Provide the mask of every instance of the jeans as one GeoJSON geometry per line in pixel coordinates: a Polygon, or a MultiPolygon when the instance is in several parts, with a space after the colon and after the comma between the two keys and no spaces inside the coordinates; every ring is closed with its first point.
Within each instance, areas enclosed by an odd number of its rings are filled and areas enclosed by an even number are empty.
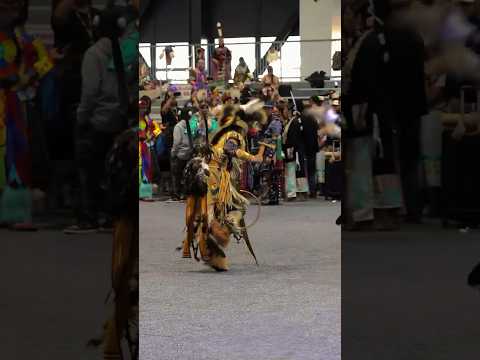
{"type": "Polygon", "coordinates": [[[307,156],[306,159],[307,172],[309,188],[310,190],[310,194],[316,194],[317,188],[317,181],[316,160],[316,154],[313,156],[307,156]]]}
{"type": "Polygon", "coordinates": [[[111,213],[111,207],[108,202],[107,189],[104,188],[105,166],[106,157],[113,144],[116,134],[110,133],[99,132],[89,127],[76,128],[75,151],[78,175],[77,210],[76,215],[78,223],[86,223],[92,225],[97,225],[101,212],[107,215],[111,213]]]}
{"type": "Polygon", "coordinates": [[[171,158],[172,172],[172,182],[173,188],[172,195],[176,197],[181,197],[184,195],[184,191],[183,176],[185,168],[189,160],[185,160],[177,158],[171,158]]]}

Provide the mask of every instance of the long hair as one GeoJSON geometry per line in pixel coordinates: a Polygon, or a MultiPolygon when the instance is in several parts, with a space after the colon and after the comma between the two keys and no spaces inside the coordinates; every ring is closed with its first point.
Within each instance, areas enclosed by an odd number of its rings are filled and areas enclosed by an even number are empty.
{"type": "Polygon", "coordinates": [[[390,60],[390,56],[387,45],[387,40],[385,34],[385,23],[391,15],[392,11],[391,0],[370,0],[370,6],[369,11],[375,19],[375,24],[374,29],[377,36],[379,42],[382,48],[383,56],[383,62],[387,64],[390,60]]]}
{"type": "Polygon", "coordinates": [[[147,109],[146,114],[150,114],[151,112],[152,101],[150,97],[145,95],[140,98],[140,101],[145,102],[147,109]]]}
{"type": "Polygon", "coordinates": [[[138,178],[138,135],[136,129],[128,129],[116,138],[115,142],[106,159],[106,175],[109,192],[112,202],[113,216],[118,217],[127,215],[138,216],[138,191],[139,187],[138,178]]]}
{"type": "Polygon", "coordinates": [[[20,1],[21,5],[21,9],[18,17],[14,24],[16,26],[24,26],[27,21],[28,21],[29,15],[29,6],[30,0],[22,0],[20,1]]]}

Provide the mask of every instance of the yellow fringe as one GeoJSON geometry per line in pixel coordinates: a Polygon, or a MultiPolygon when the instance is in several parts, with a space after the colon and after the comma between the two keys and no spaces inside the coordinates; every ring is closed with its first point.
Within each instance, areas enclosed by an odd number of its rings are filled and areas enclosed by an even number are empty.
{"type": "Polygon", "coordinates": [[[223,221],[227,212],[228,206],[232,204],[232,193],[231,188],[230,173],[226,169],[222,169],[221,172],[220,177],[219,190],[218,201],[221,207],[221,221],[223,221]]]}

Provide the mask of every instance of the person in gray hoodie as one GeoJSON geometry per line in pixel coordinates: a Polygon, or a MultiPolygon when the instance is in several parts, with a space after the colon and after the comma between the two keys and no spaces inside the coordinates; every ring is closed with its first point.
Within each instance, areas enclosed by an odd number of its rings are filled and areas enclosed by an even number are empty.
{"type": "Polygon", "coordinates": [[[82,88],[81,99],[77,112],[77,121],[75,128],[75,151],[80,189],[76,216],[77,223],[63,231],[68,234],[85,233],[98,231],[100,216],[105,215],[108,224],[108,217],[109,209],[105,192],[102,186],[104,176],[106,155],[111,148],[115,139],[126,127],[128,104],[122,103],[117,71],[110,67],[114,53],[110,33],[112,29],[108,22],[109,18],[105,15],[107,21],[105,25],[100,24],[98,29],[99,39],[95,44],[88,49],[84,56],[82,66],[82,88]]]}
{"type": "Polygon", "coordinates": [[[209,116],[210,109],[206,101],[201,101],[199,105],[199,111],[195,113],[195,108],[184,108],[180,117],[181,120],[174,126],[173,143],[171,153],[172,172],[174,196],[174,200],[183,200],[184,196],[182,183],[184,170],[193,153],[192,147],[200,146],[205,143],[205,118],[208,121],[209,133],[214,132],[218,126],[215,118],[209,116]],[[192,145],[190,142],[187,127],[187,120],[189,121],[192,138],[192,145]]]}
{"type": "Polygon", "coordinates": [[[184,170],[193,153],[193,148],[192,148],[195,135],[191,128],[192,142],[191,144],[190,141],[187,129],[187,121],[191,122],[192,115],[196,109],[190,108],[184,108],[181,113],[179,122],[175,125],[173,133],[173,143],[171,151],[172,176],[173,194],[173,200],[183,200],[184,198],[182,182],[184,170]]]}
{"type": "Polygon", "coordinates": [[[171,154],[172,159],[187,161],[190,159],[192,151],[188,135],[187,128],[186,120],[182,118],[182,120],[178,122],[174,128],[173,139],[173,144],[171,154]]]}

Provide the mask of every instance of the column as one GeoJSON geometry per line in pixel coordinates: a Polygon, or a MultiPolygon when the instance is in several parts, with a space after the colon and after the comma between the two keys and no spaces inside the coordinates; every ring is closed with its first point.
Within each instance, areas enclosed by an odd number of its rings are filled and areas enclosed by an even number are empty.
{"type": "Polygon", "coordinates": [[[332,42],[326,41],[332,39],[332,33],[338,33],[338,26],[340,21],[341,11],[341,0],[299,0],[300,10],[300,34],[301,40],[323,40],[319,41],[302,43],[301,48],[301,75],[303,79],[314,72],[324,70],[329,77],[332,72],[332,42]]]}

